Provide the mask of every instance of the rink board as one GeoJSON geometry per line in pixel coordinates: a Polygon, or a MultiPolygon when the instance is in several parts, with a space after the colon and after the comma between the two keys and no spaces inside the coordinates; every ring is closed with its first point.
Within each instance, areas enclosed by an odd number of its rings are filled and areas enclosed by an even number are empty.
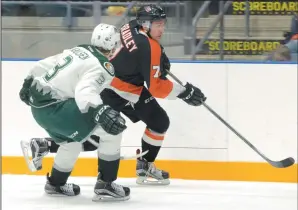
{"type": "MultiPolygon", "coordinates": [[[[291,167],[282,169],[275,168],[266,163],[256,162],[225,162],[199,161],[165,160],[156,160],[156,166],[170,172],[171,178],[197,180],[211,180],[234,181],[249,181],[272,182],[282,182],[297,183],[297,164],[291,167]]],[[[33,173],[28,170],[23,157],[3,157],[2,162],[2,170],[3,174],[17,174],[40,175],[44,175],[51,171],[51,167],[53,163],[53,158],[45,158],[43,162],[43,168],[41,171],[33,173]]],[[[72,176],[97,176],[97,158],[79,158],[72,173],[72,176]]],[[[124,160],[120,162],[119,177],[128,178],[135,177],[136,160],[124,160]]]]}
{"type": "MultiPolygon", "coordinates": [[[[171,71],[183,81],[188,81],[200,87],[207,96],[207,104],[210,106],[233,126],[253,144],[271,159],[280,160],[290,156],[297,159],[297,64],[269,64],[247,63],[186,63],[172,63],[171,71]]],[[[203,107],[191,107],[180,101],[158,100],[167,112],[172,121],[162,148],[158,157],[157,165],[171,172],[171,177],[176,178],[206,180],[225,180],[297,182],[297,164],[287,169],[276,169],[268,164],[258,155],[203,107]]],[[[30,108],[22,103],[18,97],[19,90],[28,72],[35,62],[25,61],[2,61],[2,128],[2,173],[7,174],[30,174],[21,155],[20,140],[27,140],[33,137],[47,137],[45,131],[38,126],[31,116],[30,108]]],[[[127,155],[133,155],[136,148],[140,148],[141,140],[145,127],[142,123],[133,124],[128,121],[128,129],[124,132],[121,152],[127,155]]],[[[97,172],[96,152],[81,154],[73,172],[73,176],[96,176],[97,172]]],[[[124,177],[135,177],[135,160],[121,161],[119,176],[124,177]]],[[[54,157],[50,155],[44,162],[45,169],[36,174],[44,174],[49,171],[54,157]]]]}

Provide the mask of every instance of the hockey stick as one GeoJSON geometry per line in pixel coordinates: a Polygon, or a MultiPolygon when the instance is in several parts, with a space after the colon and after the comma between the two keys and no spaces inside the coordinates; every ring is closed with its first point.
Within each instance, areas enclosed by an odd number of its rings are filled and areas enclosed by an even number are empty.
{"type": "MultiPolygon", "coordinates": [[[[274,161],[269,159],[244,137],[238,132],[230,125],[219,115],[204,102],[202,102],[202,105],[209,111],[224,124],[232,131],[251,148],[257,153],[265,160],[270,164],[275,167],[278,168],[285,168],[290,166],[294,164],[295,162],[294,158],[290,157],[287,158],[279,161],[274,161]]],[[[182,82],[172,73],[169,71],[167,71],[170,76],[179,84],[182,86],[184,86],[182,82]]]]}
{"type": "MultiPolygon", "coordinates": [[[[130,156],[120,156],[120,160],[135,159],[139,158],[143,156],[149,152],[147,149],[146,151],[139,154],[134,155],[130,156]]],[[[99,147],[99,144],[95,141],[93,139],[89,138],[88,141],[92,144],[97,147],[99,147]]]]}
{"type": "MultiPolygon", "coordinates": [[[[30,159],[29,151],[30,149],[30,144],[26,141],[21,140],[20,143],[23,155],[24,158],[28,168],[31,172],[35,172],[39,170],[35,167],[34,162],[38,159],[30,159]]],[[[143,156],[148,153],[148,150],[142,153],[130,156],[120,156],[120,160],[135,159],[139,158],[143,156]]],[[[98,147],[99,145],[98,143],[90,138],[87,140],[95,146],[98,147]]]]}

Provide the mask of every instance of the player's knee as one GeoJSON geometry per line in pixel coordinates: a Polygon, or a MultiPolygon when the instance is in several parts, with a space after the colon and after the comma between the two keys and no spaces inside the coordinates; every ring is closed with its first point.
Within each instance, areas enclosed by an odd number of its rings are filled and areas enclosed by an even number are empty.
{"type": "Polygon", "coordinates": [[[159,133],[165,133],[168,129],[170,124],[170,120],[166,112],[163,110],[161,113],[154,115],[152,119],[152,123],[148,124],[147,123],[147,128],[148,127],[152,130],[159,133]]]}
{"type": "Polygon", "coordinates": [[[79,155],[82,150],[82,144],[78,142],[71,142],[73,143],[69,143],[60,145],[60,146],[55,157],[54,164],[54,168],[62,172],[68,172],[72,171],[72,169],[79,155]]]}
{"type": "Polygon", "coordinates": [[[120,148],[121,144],[122,134],[118,134],[120,135],[107,135],[102,138],[102,136],[100,142],[98,149],[98,157],[103,160],[108,161],[114,161],[119,159],[120,157],[120,148]]]}

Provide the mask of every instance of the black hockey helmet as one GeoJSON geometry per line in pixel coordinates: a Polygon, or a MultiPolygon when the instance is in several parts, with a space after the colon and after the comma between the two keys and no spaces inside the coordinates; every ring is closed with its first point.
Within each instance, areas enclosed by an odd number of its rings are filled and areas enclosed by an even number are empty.
{"type": "Polygon", "coordinates": [[[140,23],[140,25],[145,21],[150,21],[151,24],[154,21],[159,20],[166,19],[166,14],[163,9],[159,6],[151,4],[149,5],[145,5],[139,8],[136,15],[136,19],[139,25],[140,23]]]}

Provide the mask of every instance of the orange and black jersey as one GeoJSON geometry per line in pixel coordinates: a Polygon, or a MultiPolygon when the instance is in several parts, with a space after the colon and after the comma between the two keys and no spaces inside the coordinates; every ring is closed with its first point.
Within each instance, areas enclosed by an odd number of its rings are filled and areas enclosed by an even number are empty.
{"type": "Polygon", "coordinates": [[[120,30],[121,47],[116,51],[114,55],[110,60],[115,69],[115,77],[111,83],[111,88],[122,97],[133,102],[137,102],[145,84],[150,92],[155,98],[166,98],[173,99],[185,89],[177,84],[176,84],[165,78],[160,78],[160,72],[162,67],[161,62],[162,49],[159,43],[151,38],[139,28],[134,20],[123,26],[120,30]]]}

